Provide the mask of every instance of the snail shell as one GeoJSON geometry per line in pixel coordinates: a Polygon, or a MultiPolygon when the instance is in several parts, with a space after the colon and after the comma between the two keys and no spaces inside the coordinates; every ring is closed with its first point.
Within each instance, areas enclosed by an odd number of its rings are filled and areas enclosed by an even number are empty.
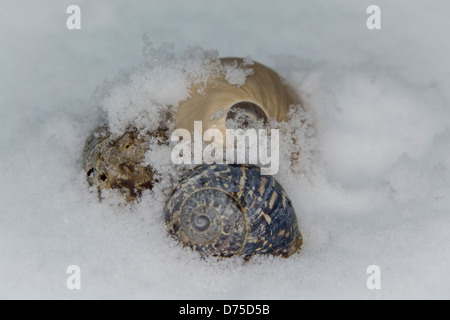
{"type": "Polygon", "coordinates": [[[141,138],[133,131],[128,131],[114,140],[106,127],[100,127],[91,134],[86,141],[84,152],[84,165],[87,175],[87,179],[90,185],[97,185],[99,192],[104,189],[120,189],[128,201],[134,200],[142,191],[153,187],[153,174],[150,166],[143,166],[142,162],[144,159],[145,152],[149,150],[148,141],[148,135],[141,138]]]}
{"type": "Polygon", "coordinates": [[[225,137],[226,120],[232,118],[236,115],[235,108],[245,110],[245,115],[256,120],[261,118],[265,120],[273,118],[279,121],[288,121],[288,114],[291,105],[301,104],[301,100],[297,94],[276,72],[260,63],[254,62],[250,65],[245,63],[243,58],[221,58],[220,62],[224,66],[230,65],[245,69],[251,68],[253,72],[247,76],[244,84],[240,86],[230,84],[225,75],[221,74],[208,82],[204,89],[198,85],[191,87],[191,98],[181,103],[177,112],[176,121],[176,127],[186,129],[193,133],[194,121],[202,121],[202,131],[212,128],[220,129],[225,137]]]}
{"type": "Polygon", "coordinates": [[[286,258],[298,251],[302,243],[302,238],[293,206],[282,186],[271,176],[261,176],[259,167],[246,165],[231,165],[216,164],[212,165],[202,165],[184,175],[165,206],[165,220],[170,234],[186,245],[204,255],[227,257],[238,255],[249,257],[255,254],[264,254],[281,255],[286,258]]]}

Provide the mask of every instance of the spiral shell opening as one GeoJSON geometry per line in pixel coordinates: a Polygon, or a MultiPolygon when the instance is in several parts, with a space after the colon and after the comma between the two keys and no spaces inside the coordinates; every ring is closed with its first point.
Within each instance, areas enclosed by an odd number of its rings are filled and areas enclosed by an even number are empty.
{"type": "Polygon", "coordinates": [[[293,89],[273,70],[262,64],[255,62],[250,66],[246,64],[242,58],[220,58],[222,66],[235,64],[240,68],[251,68],[253,72],[247,76],[244,84],[240,86],[230,84],[224,75],[220,75],[208,82],[204,88],[199,85],[191,87],[191,97],[180,104],[176,117],[176,128],[188,129],[193,134],[194,126],[194,121],[202,121],[204,131],[210,128],[216,128],[222,131],[225,137],[226,128],[226,120],[232,118],[235,113],[233,109],[239,108],[244,109],[246,114],[253,119],[267,119],[272,118],[278,121],[288,121],[288,115],[291,105],[301,105],[301,99],[293,89]]]}
{"type": "Polygon", "coordinates": [[[243,101],[235,103],[233,106],[232,105],[226,115],[226,120],[232,120],[237,123],[241,123],[244,127],[252,126],[252,122],[262,119],[264,123],[267,123],[268,117],[264,110],[256,104],[248,101],[243,101]]]}

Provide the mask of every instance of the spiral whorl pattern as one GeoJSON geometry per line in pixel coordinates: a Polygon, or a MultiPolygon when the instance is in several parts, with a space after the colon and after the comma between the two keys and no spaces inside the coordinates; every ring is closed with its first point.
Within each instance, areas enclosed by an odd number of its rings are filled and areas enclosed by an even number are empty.
{"type": "Polygon", "coordinates": [[[235,255],[242,255],[247,257],[257,253],[289,256],[299,250],[302,241],[295,213],[287,194],[278,182],[272,176],[261,176],[259,167],[244,165],[216,165],[202,165],[184,175],[166,205],[165,212],[165,220],[171,234],[185,244],[202,254],[227,257],[235,255]]]}
{"type": "Polygon", "coordinates": [[[176,128],[182,128],[194,132],[194,121],[203,121],[202,133],[209,128],[219,129],[225,137],[226,133],[226,120],[233,117],[233,107],[243,107],[251,118],[258,119],[262,118],[266,120],[270,118],[279,121],[288,121],[290,106],[302,104],[300,97],[277,72],[262,64],[254,61],[249,66],[244,58],[228,57],[219,59],[222,66],[234,66],[244,69],[248,68],[253,72],[245,78],[245,84],[237,86],[229,83],[225,75],[218,75],[206,84],[200,83],[191,87],[190,98],[180,103],[176,118],[176,128]]]}

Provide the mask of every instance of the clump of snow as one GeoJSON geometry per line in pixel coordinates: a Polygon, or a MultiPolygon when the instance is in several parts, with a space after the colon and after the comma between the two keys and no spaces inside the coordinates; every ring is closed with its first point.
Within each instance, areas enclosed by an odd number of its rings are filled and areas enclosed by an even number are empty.
{"type": "MultiPolygon", "coordinates": [[[[245,84],[245,79],[254,72],[251,68],[239,68],[237,64],[237,61],[232,62],[234,63],[229,64],[225,64],[224,68],[225,74],[225,79],[231,84],[237,86],[241,86],[245,84]]],[[[249,62],[247,61],[246,61],[245,65],[249,62]]]]}
{"type": "Polygon", "coordinates": [[[240,86],[244,84],[247,76],[254,71],[246,64],[242,69],[235,63],[222,65],[219,59],[218,50],[205,50],[197,46],[188,48],[179,57],[175,54],[173,45],[165,43],[158,47],[154,47],[151,41],[145,37],[145,45],[143,51],[145,62],[129,71],[122,71],[114,80],[105,82],[95,97],[94,104],[100,106],[104,112],[106,121],[113,136],[118,136],[130,128],[135,128],[140,132],[153,131],[166,122],[167,113],[173,113],[181,102],[189,98],[192,86],[197,85],[199,93],[202,93],[204,88],[209,81],[220,75],[224,75],[226,80],[233,85],[240,86]]]}

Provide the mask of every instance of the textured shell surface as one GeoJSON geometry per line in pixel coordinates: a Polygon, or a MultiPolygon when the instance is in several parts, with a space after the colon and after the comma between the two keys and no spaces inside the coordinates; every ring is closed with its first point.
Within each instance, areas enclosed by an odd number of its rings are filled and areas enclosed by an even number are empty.
{"type": "Polygon", "coordinates": [[[297,218],[293,207],[284,189],[272,176],[261,175],[259,167],[247,165],[234,165],[215,164],[211,165],[202,165],[184,175],[165,206],[165,219],[170,234],[188,246],[204,255],[227,257],[237,255],[249,257],[255,254],[269,254],[287,257],[298,251],[302,243],[302,238],[298,226],[297,218]]]}
{"type": "Polygon", "coordinates": [[[287,121],[291,105],[301,105],[301,99],[293,89],[275,71],[260,63],[254,61],[249,66],[243,58],[220,58],[221,65],[235,65],[240,68],[250,68],[253,72],[247,76],[244,85],[234,85],[229,83],[224,75],[220,75],[208,82],[205,88],[200,88],[200,85],[192,86],[190,98],[180,104],[176,117],[176,127],[186,129],[193,133],[194,127],[194,121],[202,121],[202,131],[212,128],[221,130],[224,137],[226,132],[226,119],[233,118],[234,108],[244,109],[248,117],[256,119],[265,119],[272,118],[278,121],[287,121]]]}
{"type": "Polygon", "coordinates": [[[96,185],[99,191],[106,189],[118,189],[122,191],[128,201],[135,199],[143,190],[152,188],[153,184],[153,178],[152,169],[148,166],[143,166],[142,163],[145,153],[149,148],[145,137],[139,139],[135,132],[131,131],[126,132],[121,136],[117,138],[112,138],[106,127],[100,127],[91,134],[86,141],[84,152],[84,165],[87,175],[87,179],[90,185],[96,185]]]}

